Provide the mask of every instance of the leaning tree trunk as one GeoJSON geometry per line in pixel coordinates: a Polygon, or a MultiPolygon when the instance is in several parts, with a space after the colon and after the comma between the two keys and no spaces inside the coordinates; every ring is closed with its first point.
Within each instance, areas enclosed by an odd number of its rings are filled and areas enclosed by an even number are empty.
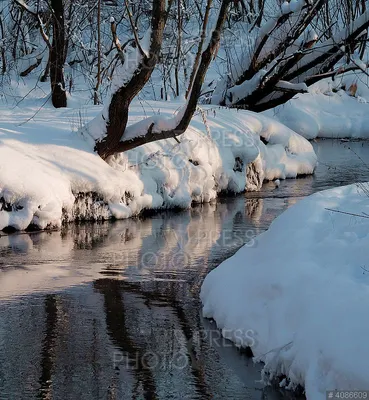
{"type": "Polygon", "coordinates": [[[52,103],[55,108],[67,107],[67,102],[64,75],[64,65],[66,56],[65,41],[64,7],[63,0],[51,0],[51,5],[53,17],[53,38],[50,51],[50,75],[51,81],[52,103]]]}
{"type": "Polygon", "coordinates": [[[369,27],[369,12],[362,7],[361,16],[351,15],[349,23],[345,22],[343,28],[326,39],[320,38],[312,29],[320,14],[325,12],[324,6],[328,4],[328,0],[300,1],[298,2],[284,3],[274,17],[265,21],[253,48],[249,63],[229,82],[225,79],[221,81],[212,98],[212,103],[237,108],[260,112],[283,104],[297,94],[307,92],[309,86],[318,81],[327,77],[339,75],[349,70],[362,68],[351,59],[351,55],[363,40],[363,34],[369,27]],[[344,60],[345,54],[349,60],[345,64],[337,66],[338,61],[344,60]],[[296,8],[284,10],[291,5],[296,8]]]}

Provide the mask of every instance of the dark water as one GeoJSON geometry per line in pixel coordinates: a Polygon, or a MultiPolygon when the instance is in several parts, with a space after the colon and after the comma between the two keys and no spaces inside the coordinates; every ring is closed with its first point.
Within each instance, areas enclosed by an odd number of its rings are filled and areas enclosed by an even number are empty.
{"type": "Polygon", "coordinates": [[[261,192],[220,200],[216,204],[199,206],[186,211],[161,213],[152,217],[101,224],[71,225],[59,232],[20,234],[0,237],[0,399],[220,399],[272,399],[297,398],[292,394],[259,384],[261,365],[255,365],[229,342],[222,339],[214,324],[202,319],[198,292],[206,274],[245,243],[252,245],[255,235],[267,229],[273,219],[300,198],[319,190],[360,181],[369,181],[369,144],[360,142],[321,141],[315,144],[320,163],[315,176],[282,182],[278,188],[272,183],[266,184],[261,192]]]}

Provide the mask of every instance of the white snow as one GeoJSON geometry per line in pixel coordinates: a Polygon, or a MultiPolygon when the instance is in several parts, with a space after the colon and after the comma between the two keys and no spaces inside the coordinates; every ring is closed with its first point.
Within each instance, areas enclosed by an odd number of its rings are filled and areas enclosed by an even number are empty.
{"type": "Polygon", "coordinates": [[[301,11],[301,10],[305,4],[305,0],[291,0],[290,3],[290,8],[291,12],[297,13],[301,11]]]}
{"type": "Polygon", "coordinates": [[[254,356],[265,364],[262,374],[265,381],[271,381],[279,376],[286,376],[282,383],[293,389],[299,384],[305,387],[307,398],[313,400],[322,400],[326,398],[326,390],[361,390],[369,387],[369,348],[368,344],[369,324],[367,309],[369,302],[369,268],[368,259],[369,237],[369,200],[361,187],[352,185],[318,193],[301,201],[289,209],[273,222],[268,230],[246,245],[207,276],[202,286],[201,295],[204,316],[215,320],[222,333],[239,346],[251,346],[254,356]],[[328,211],[332,209],[361,215],[365,218],[328,211]]]}
{"type": "Polygon", "coordinates": [[[259,85],[263,78],[268,71],[263,69],[257,73],[249,80],[244,81],[244,82],[238,85],[235,85],[226,92],[226,105],[230,106],[236,104],[240,100],[246,97],[252,93],[259,85]]]}
{"type": "Polygon", "coordinates": [[[308,92],[308,88],[306,84],[304,83],[298,83],[296,84],[289,82],[281,80],[276,85],[277,88],[282,89],[298,91],[304,92],[308,92]]]}
{"type": "Polygon", "coordinates": [[[272,110],[268,110],[264,114],[277,119],[301,135],[309,139],[318,137],[333,138],[369,138],[369,91],[368,86],[369,80],[368,76],[361,72],[347,73],[341,76],[336,77],[335,81],[328,79],[321,81],[309,88],[309,93],[297,95],[287,103],[272,110]],[[355,83],[359,86],[355,97],[350,96],[350,86],[355,83]]]}
{"type": "MultiPolygon", "coordinates": [[[[171,139],[149,144],[111,158],[108,165],[93,152],[94,140],[87,135],[81,136],[78,129],[98,114],[102,107],[71,108],[55,110],[48,104],[40,108],[35,99],[25,104],[35,104],[31,107],[15,108],[1,107],[0,118],[0,198],[8,204],[0,213],[0,230],[9,226],[22,230],[33,224],[41,228],[60,225],[63,218],[73,219],[77,217],[75,201],[77,194],[95,192],[99,198],[100,208],[89,199],[78,204],[79,217],[110,218],[126,218],[139,213],[144,209],[167,207],[189,207],[192,201],[208,202],[214,200],[220,191],[238,192],[259,189],[264,179],[293,178],[300,174],[312,173],[316,163],[316,156],[310,143],[283,125],[265,116],[247,112],[208,107],[196,115],[186,133],[180,136],[180,144],[171,139]],[[270,143],[266,145],[260,141],[260,135],[270,143]],[[248,165],[253,162],[254,167],[249,170],[248,165]],[[12,211],[7,210],[11,204],[12,211]]],[[[133,126],[147,117],[157,118],[161,121],[169,120],[183,104],[152,102],[143,104],[136,102],[131,107],[129,124],[133,126]]]]}
{"type": "MultiPolygon", "coordinates": [[[[265,35],[263,36],[270,34],[277,25],[278,17],[279,19],[280,15],[276,15],[276,16],[270,18],[265,22],[261,26],[259,31],[260,35],[265,35]]],[[[261,38],[258,38],[258,40],[261,40],[261,38]]],[[[258,41],[257,44],[259,44],[258,41]]]]}
{"type": "Polygon", "coordinates": [[[282,14],[287,14],[291,11],[290,7],[290,3],[286,1],[282,3],[281,8],[282,14]]]}

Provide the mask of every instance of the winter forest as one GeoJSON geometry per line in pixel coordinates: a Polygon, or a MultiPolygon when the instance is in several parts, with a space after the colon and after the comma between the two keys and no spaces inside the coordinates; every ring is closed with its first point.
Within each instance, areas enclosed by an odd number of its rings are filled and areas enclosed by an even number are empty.
{"type": "Polygon", "coordinates": [[[284,399],[369,398],[369,320],[366,316],[369,299],[368,229],[369,207],[369,1],[358,0],[0,0],[0,392],[8,399],[48,398],[95,399],[221,399],[225,398],[284,399]]]}

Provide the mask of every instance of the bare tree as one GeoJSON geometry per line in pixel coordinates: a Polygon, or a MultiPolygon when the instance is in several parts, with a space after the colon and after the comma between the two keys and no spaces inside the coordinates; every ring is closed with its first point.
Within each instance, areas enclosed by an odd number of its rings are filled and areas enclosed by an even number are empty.
{"type": "Polygon", "coordinates": [[[71,91],[74,86],[74,76],[82,76],[95,104],[100,103],[113,78],[114,82],[112,93],[104,112],[101,136],[96,142],[96,150],[105,159],[110,155],[149,141],[181,134],[193,115],[207,68],[204,57],[209,48],[207,44],[209,25],[214,22],[212,11],[216,6],[228,10],[218,32],[209,62],[217,56],[220,30],[224,33],[217,63],[225,55],[227,70],[214,90],[214,85],[206,89],[207,101],[226,106],[261,111],[284,103],[297,93],[306,92],[309,86],[319,80],[359,68],[355,60],[359,56],[363,60],[366,49],[369,18],[365,0],[231,0],[227,1],[217,0],[145,0],[114,2],[98,0],[29,0],[7,0],[11,5],[8,19],[0,15],[0,56],[2,60],[2,74],[7,73],[19,60],[19,75],[24,77],[32,73],[40,73],[42,82],[51,77],[52,100],[55,107],[67,106],[66,81],[71,91]],[[166,100],[172,95],[177,96],[186,88],[187,104],[174,119],[166,132],[159,131],[158,125],[148,121],[146,131],[133,138],[126,135],[130,103],[140,94],[143,98],[150,92],[152,98],[160,97],[166,100]],[[232,37],[242,41],[239,47],[227,41],[232,37]],[[10,31],[14,32],[6,41],[4,46],[4,36],[10,31]],[[106,23],[111,15],[118,16],[112,23],[106,23]],[[63,65],[68,66],[65,79],[63,65]],[[141,34],[149,28],[147,35],[141,34]],[[244,31],[237,30],[240,25],[244,31]]]}
{"type": "Polygon", "coordinates": [[[176,61],[175,70],[175,77],[176,91],[176,95],[178,98],[180,89],[179,88],[179,82],[180,60],[181,56],[182,40],[182,9],[181,11],[182,4],[181,0],[177,0],[177,20],[178,24],[177,29],[177,36],[178,34],[177,41],[176,61]]]}
{"type": "MultiPolygon", "coordinates": [[[[49,51],[49,56],[47,66],[43,76],[46,81],[46,75],[50,70],[52,104],[57,108],[66,107],[67,103],[64,75],[64,66],[66,58],[65,21],[64,23],[64,5],[63,0],[50,0],[50,10],[52,17],[52,25],[53,33],[51,42],[46,30],[40,7],[40,2],[37,0],[36,10],[25,4],[23,1],[15,0],[15,3],[21,8],[21,18],[24,12],[33,17],[38,27],[41,36],[49,51]]],[[[20,76],[26,76],[40,65],[42,60],[42,56],[36,58],[36,62],[25,70],[21,72],[20,76]]],[[[16,57],[14,50],[13,57],[16,57]]],[[[19,25],[21,28],[21,19],[19,25]]]]}
{"type": "MultiPolygon", "coordinates": [[[[124,78],[121,84],[112,95],[110,103],[107,108],[107,118],[103,115],[105,122],[105,131],[102,139],[96,141],[96,149],[99,155],[104,159],[118,152],[126,151],[146,143],[178,136],[186,130],[196,110],[205,76],[211,61],[218,48],[220,40],[220,34],[227,16],[227,11],[231,0],[222,0],[215,28],[212,33],[207,48],[201,53],[201,59],[196,71],[186,105],[177,116],[174,116],[171,126],[166,130],[159,129],[152,120],[147,120],[148,125],[145,131],[131,137],[125,137],[128,119],[129,107],[132,101],[149,79],[157,62],[162,42],[165,25],[169,9],[165,9],[165,0],[153,1],[151,21],[150,46],[149,50],[143,49],[135,36],[136,48],[140,55],[140,61],[134,70],[130,72],[130,78],[124,83],[124,78]]],[[[172,4],[170,0],[168,7],[172,4]]]]}

